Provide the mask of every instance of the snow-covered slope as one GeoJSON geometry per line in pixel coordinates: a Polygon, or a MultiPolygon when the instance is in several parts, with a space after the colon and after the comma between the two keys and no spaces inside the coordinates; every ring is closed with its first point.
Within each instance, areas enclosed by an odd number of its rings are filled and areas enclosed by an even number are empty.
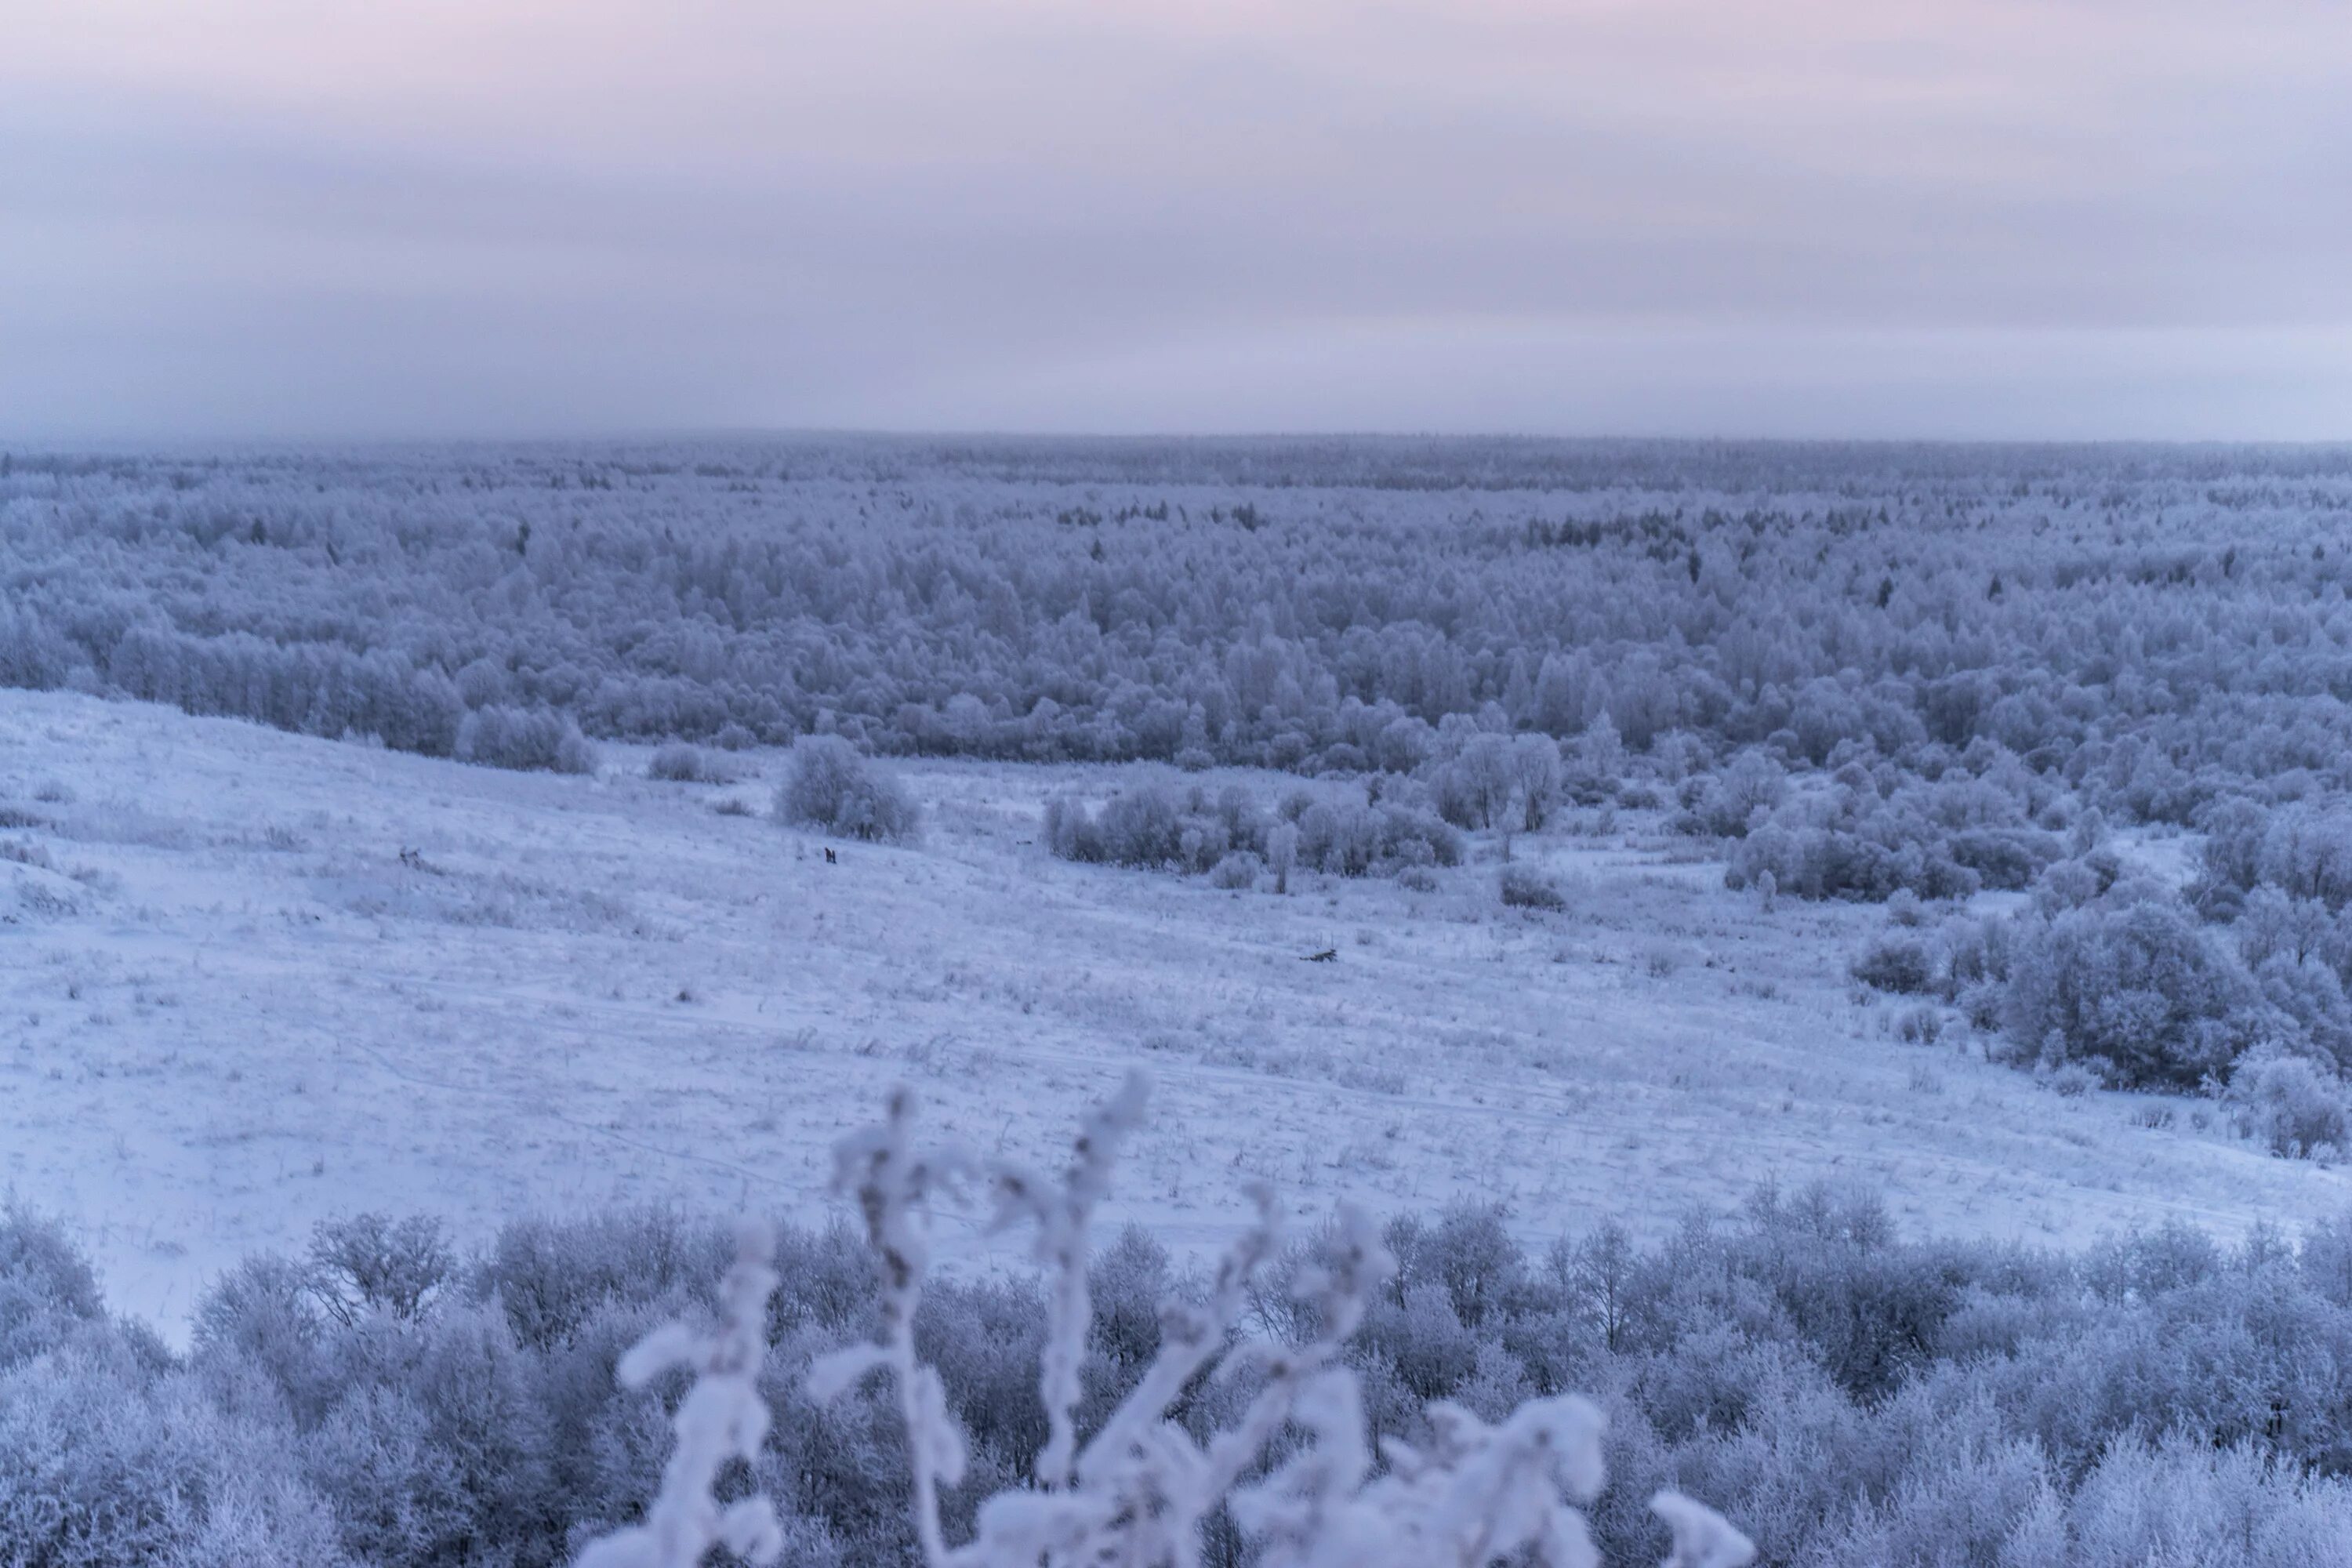
{"type": "Polygon", "coordinates": [[[1223,1237],[1243,1180],[1266,1176],[1307,1211],[1345,1192],[1391,1209],[1499,1198],[1531,1238],[1617,1218],[1651,1232],[1773,1181],[1847,1178],[1877,1186],[1909,1227],[2061,1240],[2179,1215],[2224,1230],[2335,1212],[2348,1195],[2338,1173],[2262,1156],[2182,1103],[2166,1128],[2139,1125],[2147,1100],[2109,1094],[2063,1100],[1982,1058],[1980,1037],[1905,1045],[1850,994],[1843,965],[1878,911],[1735,898],[1711,864],[1679,864],[1642,836],[1522,837],[1514,854],[1549,865],[1573,890],[1567,914],[1507,912],[1496,900],[1493,844],[1432,890],[1306,878],[1290,898],[1052,860],[1031,840],[1049,791],[1108,789],[1110,771],[932,763],[901,769],[930,818],[919,847],[822,847],[764,817],[778,754],[751,754],[734,786],[656,784],[623,752],[595,779],[504,773],[135,705],[0,691],[0,1186],[83,1230],[120,1306],[179,1323],[218,1268],[256,1247],[299,1247],[315,1219],[363,1209],[432,1210],[475,1237],[506,1216],[637,1199],[815,1214],[832,1137],[865,1121],[887,1083],[913,1081],[941,1123],[981,1149],[1041,1152],[1132,1063],[1149,1067],[1159,1089],[1119,1198],[1180,1244],[1223,1237]]]}

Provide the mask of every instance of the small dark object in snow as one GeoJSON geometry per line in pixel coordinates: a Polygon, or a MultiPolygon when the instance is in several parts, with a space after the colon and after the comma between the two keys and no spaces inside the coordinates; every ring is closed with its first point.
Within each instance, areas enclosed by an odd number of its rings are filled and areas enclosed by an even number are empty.
{"type": "Polygon", "coordinates": [[[828,846],[824,851],[825,863],[829,865],[837,864],[836,851],[828,846]]]}
{"type": "Polygon", "coordinates": [[[1335,962],[1338,955],[1336,949],[1328,949],[1305,956],[1303,961],[1314,963],[1327,963],[1335,962]]]}

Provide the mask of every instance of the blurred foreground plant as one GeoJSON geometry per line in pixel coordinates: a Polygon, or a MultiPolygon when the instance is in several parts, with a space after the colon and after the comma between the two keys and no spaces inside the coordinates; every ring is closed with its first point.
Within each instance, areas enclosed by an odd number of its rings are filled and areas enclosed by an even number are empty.
{"type": "MultiPolygon", "coordinates": [[[[1602,1489],[1601,1413],[1576,1395],[1530,1399],[1493,1425],[1450,1401],[1427,1407],[1433,1439],[1420,1448],[1389,1438],[1374,1461],[1358,1376],[1341,1363],[1342,1348],[1397,1267],[1367,1215],[1344,1205],[1316,1261],[1294,1271],[1288,1284],[1306,1331],[1297,1345],[1243,1339],[1239,1329],[1257,1279],[1279,1252],[1279,1213],[1266,1187],[1253,1188],[1256,1216],[1219,1261],[1202,1301],[1163,1304],[1160,1351],[1133,1389],[1081,1444],[1076,1418],[1091,1310],[1087,1274],[1092,1214],[1108,1191],[1119,1142],[1141,1122],[1148,1088],[1136,1075],[1084,1121],[1060,1178],[917,1143],[912,1092],[895,1090],[884,1122],[837,1143],[835,1184],[858,1208],[881,1288],[878,1337],[817,1359],[806,1379],[813,1397],[830,1401],[877,1372],[891,1378],[905,1426],[915,1531],[926,1568],[1069,1568],[1083,1564],[1184,1568],[1202,1563],[1204,1531],[1223,1506],[1270,1568],[1478,1568],[1507,1558],[1558,1568],[1596,1568],[1599,1559],[1580,1510],[1602,1489]],[[962,1483],[967,1450],[937,1372],[919,1359],[912,1328],[928,1272],[929,1202],[941,1189],[984,1178],[994,1198],[996,1228],[1034,1223],[1038,1260],[1048,1269],[1048,1322],[1038,1382],[1049,1427],[1033,1485],[1001,1490],[980,1504],[973,1539],[950,1547],[940,1521],[940,1490],[962,1483]],[[1200,1443],[1169,1415],[1178,1397],[1200,1377],[1244,1380],[1253,1392],[1236,1422],[1200,1443]]],[[[721,1542],[752,1563],[772,1563],[782,1545],[769,1500],[754,1497],[720,1509],[710,1489],[729,1458],[753,1456],[767,1425],[755,1388],[764,1300],[776,1281],[759,1232],[751,1232],[723,1289],[724,1325],[707,1338],[674,1322],[647,1336],[621,1363],[631,1387],[674,1365],[699,1373],[674,1421],[678,1442],[646,1524],[593,1542],[578,1568],[690,1568],[721,1542]]],[[[1703,1504],[1665,1490],[1650,1502],[1673,1536],[1665,1568],[1745,1568],[1756,1552],[1746,1537],[1703,1504]]]]}

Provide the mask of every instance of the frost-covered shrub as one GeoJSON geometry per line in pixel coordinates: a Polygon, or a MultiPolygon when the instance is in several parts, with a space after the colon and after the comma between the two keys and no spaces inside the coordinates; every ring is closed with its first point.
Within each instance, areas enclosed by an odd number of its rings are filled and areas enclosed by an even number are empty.
{"type": "Polygon", "coordinates": [[[2003,1022],[2015,1054],[2051,1068],[2065,1061],[2084,1061],[2117,1086],[2194,1089],[2205,1079],[2225,1079],[2233,1062],[2271,1028],[2270,1010],[2237,958],[2178,905],[2150,900],[2118,907],[2094,905],[2074,910],[2020,936],[2011,965],[2003,1022]]]}
{"type": "Polygon", "coordinates": [[[1220,859],[1211,870],[1210,879],[1213,885],[1223,890],[1245,890],[1254,888],[1265,868],[1265,862],[1254,852],[1243,850],[1229,853],[1220,859]]]}
{"type": "Polygon", "coordinates": [[[1499,877],[1499,895],[1502,903],[1509,907],[1559,911],[1567,907],[1566,896],[1553,879],[1528,866],[1514,864],[1504,867],[1499,877]]]}
{"type": "Polygon", "coordinates": [[[1760,750],[1749,748],[1711,778],[1689,780],[1685,786],[1686,810],[1672,824],[1678,831],[1723,837],[1746,837],[1752,824],[1768,816],[1787,798],[1786,772],[1777,761],[1760,750]]]}
{"type": "MultiPolygon", "coordinates": [[[[2314,1568],[2352,1537],[2352,1409],[2331,1370],[2352,1362],[2352,1215],[2228,1248],[2181,1225],[2128,1234],[2083,1253],[1901,1236],[1868,1194],[1816,1188],[1757,1200],[1647,1248],[1605,1226],[1576,1237],[1576,1216],[1463,1207],[1382,1229],[1396,1268],[1331,1365],[1358,1382],[1364,1449],[1443,1456],[1448,1429],[1420,1390],[1498,1429],[1546,1390],[1599,1389],[1610,1484],[1580,1512],[1608,1563],[1649,1563],[1667,1555],[1669,1532],[1643,1503],[1657,1489],[1689,1487],[1752,1530],[1765,1562],[2140,1565],[2153,1558],[2237,1568],[2314,1568]],[[1528,1253],[1517,1237],[1566,1228],[1568,1239],[1528,1253]]],[[[388,1560],[555,1565],[595,1536],[644,1525],[676,1447],[680,1370],[635,1393],[616,1384],[618,1361],[666,1321],[713,1325],[732,1247],[725,1227],[700,1217],[635,1212],[509,1226],[420,1318],[334,1322],[306,1290],[298,1260],[252,1258],[205,1301],[187,1362],[94,1317],[0,1377],[0,1563],[333,1565],[352,1560],[344,1540],[382,1542],[388,1560]]],[[[896,1389],[878,1376],[821,1404],[803,1389],[803,1370],[876,1334],[876,1266],[862,1231],[780,1228],[758,1394],[770,1425],[755,1461],[728,1469],[720,1496],[772,1499],[786,1564],[826,1568],[920,1562],[896,1389]]],[[[925,1280],[912,1335],[967,1443],[963,1486],[939,1493],[949,1550],[968,1547],[989,1498],[1058,1499],[1034,1480],[1051,1430],[1038,1373],[1058,1283],[1020,1274],[925,1280]]],[[[1166,1299],[1205,1311],[1219,1285],[1130,1233],[1095,1255],[1076,1426],[1081,1492],[1087,1448],[1161,1363],[1166,1299]]],[[[1289,1291],[1318,1254],[1314,1235],[1272,1250],[1243,1307],[1239,1360],[1311,1346],[1319,1319],[1289,1291]]],[[[1244,1421],[1270,1384],[1247,1364],[1182,1382],[1167,1419],[1202,1450],[1244,1421]]],[[[1247,1561],[1238,1527],[1212,1516],[1205,1561],[1247,1561]]],[[[1330,1452],[1302,1430],[1273,1457],[1330,1452]]]]}
{"type": "Polygon", "coordinates": [[[594,773],[598,754],[571,717],[547,710],[525,710],[492,706],[470,710],[457,727],[453,752],[458,761],[520,771],[545,771],[581,774],[594,773]]]}
{"type": "Polygon", "coordinates": [[[330,1346],[335,1398],[303,1435],[303,1472],[310,1487],[333,1509],[344,1549],[357,1560],[388,1568],[425,1568],[466,1554],[509,1562],[533,1553],[560,1529],[546,1364],[518,1347],[504,1317],[487,1305],[467,1301],[403,1327],[387,1317],[372,1318],[330,1346]]]}
{"type": "Polygon", "coordinates": [[[1958,866],[1975,874],[1984,887],[2005,889],[2026,889],[2057,850],[2054,836],[2036,828],[1962,828],[1945,840],[1945,854],[1958,866]]]}
{"type": "Polygon", "coordinates": [[[1461,837],[1439,817],[1413,806],[1386,802],[1375,806],[1348,802],[1317,802],[1297,819],[1299,861],[1309,868],[1341,876],[1361,876],[1412,864],[1459,865],[1463,852],[1461,837]]]}
{"type": "Polygon", "coordinates": [[[1944,1015],[1933,1005],[1916,1005],[1906,1009],[1895,1018],[1895,1028],[1897,1038],[1910,1044],[1935,1045],[1941,1037],[1944,1025],[1944,1015]]]}
{"type": "Polygon", "coordinates": [[[1516,787],[1510,736],[1481,732],[1468,738],[1451,759],[1434,766],[1431,782],[1433,804],[1444,820],[1460,828],[1485,828],[1505,824],[1516,787]]]}
{"type": "Polygon", "coordinates": [[[523,1219],[506,1224],[468,1276],[469,1295],[498,1300],[520,1344],[544,1351],[566,1344],[606,1309],[674,1309],[719,1274],[729,1253],[724,1228],[660,1209],[625,1209],[562,1221],[523,1219]]]}
{"type": "Polygon", "coordinates": [[[2240,1060],[2230,1079],[2228,1097],[2234,1121],[2242,1135],[2251,1136],[2274,1154],[2291,1158],[2336,1155],[2352,1148],[2347,1127],[2352,1127],[2352,1095],[2338,1074],[2301,1056],[2266,1047],[2252,1051],[2240,1060]]]}
{"type": "Polygon", "coordinates": [[[1736,889],[1750,885],[1768,868],[1780,891],[1809,899],[1884,900],[1903,889],[1924,900],[1963,899],[1988,885],[2019,889],[2065,851],[2058,837],[2032,826],[2032,814],[2048,790],[2012,759],[1989,755],[1984,777],[1958,767],[1931,781],[1890,773],[1885,784],[1857,763],[1839,770],[1840,788],[1833,796],[1794,795],[1752,827],[1734,851],[1726,883],[1736,889]]]}
{"type": "Polygon", "coordinates": [[[0,1207],[0,1372],[68,1340],[79,1327],[104,1321],[104,1311],[95,1274],[56,1222],[37,1217],[12,1201],[0,1207]]]}
{"type": "Polygon", "coordinates": [[[2079,1061],[2063,1061],[2042,1072],[2042,1080],[2046,1087],[2062,1098],[2071,1099],[2082,1097],[2105,1086],[2107,1081],[2103,1064],[2095,1064],[2079,1061]]]}
{"type": "Polygon", "coordinates": [[[2273,887],[2259,886],[2246,893],[2231,931],[2248,967],[2258,970],[2276,957],[2296,964],[2320,960],[2340,969],[2346,962],[2345,922],[2317,900],[2294,898],[2273,887]]]}
{"type": "Polygon", "coordinates": [[[2352,1068],[2352,1005],[2336,969],[2313,956],[2299,960],[2287,952],[2273,952],[2253,969],[2254,979],[2284,1027],[2280,1032],[2324,1058],[2337,1072],[2352,1068]]]}
{"type": "Polygon", "coordinates": [[[814,826],[841,836],[867,840],[902,842],[912,839],[919,830],[919,809],[895,775],[881,764],[862,756],[852,743],[836,734],[803,735],[793,747],[774,803],[775,816],[787,824],[814,826]]]}
{"type": "Polygon", "coordinates": [[[34,1568],[100,1568],[155,1563],[160,1568],[338,1568],[348,1563],[330,1505],[306,1484],[297,1435],[267,1397],[160,1365],[160,1352],[142,1352],[118,1337],[89,1342],[0,1373],[0,1562],[34,1568]]]}
{"type": "Polygon", "coordinates": [[[699,748],[688,742],[673,741],[657,748],[648,762],[647,776],[656,781],[679,783],[725,782],[719,770],[713,769],[699,748]]]}
{"type": "Polygon", "coordinates": [[[1345,877],[1361,877],[1412,865],[1459,864],[1463,848],[1459,835],[1425,810],[1391,799],[1373,805],[1344,798],[1328,799],[1300,792],[1285,800],[1278,813],[1270,817],[1237,785],[1211,797],[1204,787],[1147,781],[1120,791],[1094,812],[1075,798],[1056,797],[1046,804],[1042,836],[1052,853],[1067,859],[1204,874],[1233,855],[1255,855],[1275,868],[1278,891],[1287,891],[1288,872],[1298,866],[1345,877]]]}
{"type": "Polygon", "coordinates": [[[1853,961],[1850,970],[1855,979],[1874,989],[1904,994],[1924,994],[1932,988],[1936,976],[1935,958],[1927,941],[1916,932],[1896,929],[1878,934],[1853,961]]]}
{"type": "Polygon", "coordinates": [[[2007,983],[2016,921],[1961,913],[1945,922],[1937,935],[1943,949],[1943,1000],[1953,1003],[1972,987],[2007,983]]]}
{"type": "Polygon", "coordinates": [[[1092,814],[1082,802],[1061,796],[1046,803],[1043,834],[1049,849],[1063,858],[1139,868],[1205,871],[1234,847],[1233,827],[1213,813],[1204,789],[1148,781],[1120,791],[1092,814]]]}
{"type": "Polygon", "coordinates": [[[2077,909],[2107,896],[2123,874],[2120,861],[2111,853],[2100,851],[2091,855],[2057,861],[2045,868],[2032,888],[2034,909],[2046,918],[2054,918],[2067,910],[2077,909]]]}
{"type": "Polygon", "coordinates": [[[1138,867],[1180,867],[1188,870],[1206,868],[1197,862],[1217,837],[1205,811],[1188,811],[1188,795],[1170,786],[1150,784],[1116,794],[1103,807],[1096,821],[1105,858],[1116,864],[1138,867]]]}
{"type": "Polygon", "coordinates": [[[2333,912],[2352,902],[2352,811],[2339,805],[2324,807],[2295,805],[2273,814],[2265,827],[2259,861],[2261,879],[2294,899],[2319,901],[2333,912]]]}
{"type": "Polygon", "coordinates": [[[1929,898],[1962,898],[1976,891],[1981,883],[1973,874],[1914,841],[1894,848],[1874,837],[1831,828],[1786,827],[1769,823],[1750,832],[1734,852],[1725,880],[1734,890],[1746,888],[1769,870],[1779,891],[1813,900],[1838,899],[1876,901],[1905,887],[1929,898]]]}
{"type": "Polygon", "coordinates": [[[2293,902],[2315,904],[2333,914],[2352,903],[2352,813],[2340,801],[2326,805],[2298,803],[2273,809],[2240,795],[2217,802],[2203,814],[2204,840],[2200,849],[2199,876],[2189,890],[2189,899],[2210,918],[2231,919],[2263,891],[2293,902]]]}

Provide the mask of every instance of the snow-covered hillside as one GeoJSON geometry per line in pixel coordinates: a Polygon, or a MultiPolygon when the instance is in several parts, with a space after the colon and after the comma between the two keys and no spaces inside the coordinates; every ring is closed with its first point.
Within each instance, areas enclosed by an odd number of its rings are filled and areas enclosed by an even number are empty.
{"type": "Polygon", "coordinates": [[[2348,1184],[2336,1170],[2266,1157],[2187,1102],[2160,1128],[2139,1096],[2059,1097],[1983,1058],[1980,1036],[1906,1045],[1845,979],[1846,961],[1879,911],[1740,896],[1635,812],[1605,837],[1567,826],[1514,844],[1570,889],[1565,914],[1504,910],[1491,840],[1425,892],[1386,879],[1299,879],[1290,897],[1052,859],[1034,840],[1047,794],[1108,790],[1114,769],[928,763],[901,769],[929,820],[918,847],[837,847],[766,818],[779,753],[745,753],[733,785],[653,783],[640,753],[608,748],[599,777],[513,773],[62,693],[0,692],[0,1185],[85,1236],[119,1306],[179,1324],[216,1270],[255,1249],[296,1247],[318,1218],[371,1209],[446,1215],[470,1238],[520,1213],[573,1213],[619,1198],[814,1215],[830,1142],[898,1079],[919,1085],[938,1122],[982,1150],[1042,1151],[1137,1062],[1156,1076],[1158,1112],[1129,1162],[1120,1200],[1181,1246],[1223,1237],[1244,1178],[1270,1177],[1302,1211],[1326,1212],[1335,1193],[1423,1212],[1461,1195],[1507,1201],[1529,1240],[1614,1216],[1654,1235],[1694,1207],[1732,1205],[1760,1183],[1846,1177],[1877,1188],[1911,1228],[2066,1241],[2180,1215],[2225,1232],[2339,1211],[2348,1184]]]}

